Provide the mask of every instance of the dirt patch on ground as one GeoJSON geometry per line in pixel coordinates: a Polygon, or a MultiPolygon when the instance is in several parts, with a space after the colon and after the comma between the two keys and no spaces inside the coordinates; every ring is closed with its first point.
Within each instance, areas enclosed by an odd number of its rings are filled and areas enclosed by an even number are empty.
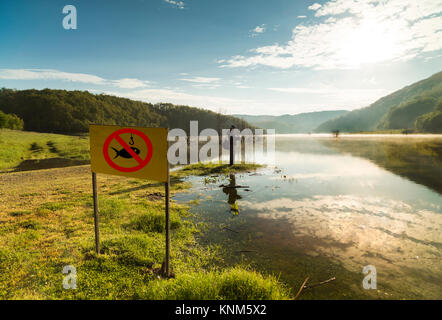
{"type": "Polygon", "coordinates": [[[56,183],[58,179],[59,180],[64,180],[70,177],[77,177],[80,175],[86,175],[87,173],[91,173],[90,169],[90,165],[85,165],[81,166],[77,166],[61,168],[52,169],[36,170],[32,171],[18,172],[6,173],[0,174],[0,184],[14,184],[18,183],[20,184],[42,182],[51,181],[56,183]]]}

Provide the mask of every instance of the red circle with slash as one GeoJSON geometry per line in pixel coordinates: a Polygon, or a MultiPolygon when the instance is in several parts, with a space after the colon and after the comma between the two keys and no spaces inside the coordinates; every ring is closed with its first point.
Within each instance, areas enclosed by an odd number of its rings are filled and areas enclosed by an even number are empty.
{"type": "Polygon", "coordinates": [[[147,135],[140,131],[132,128],[125,128],[116,131],[111,134],[105,141],[103,147],[103,154],[106,161],[111,167],[121,172],[134,172],[139,170],[145,167],[150,161],[152,157],[153,151],[152,143],[151,142],[147,135]],[[131,155],[133,159],[137,161],[138,165],[131,167],[124,167],[120,166],[113,162],[109,155],[109,145],[114,139],[131,155]],[[119,135],[129,133],[141,137],[146,144],[147,148],[147,154],[144,160],[137,154],[131,148],[119,135]]]}

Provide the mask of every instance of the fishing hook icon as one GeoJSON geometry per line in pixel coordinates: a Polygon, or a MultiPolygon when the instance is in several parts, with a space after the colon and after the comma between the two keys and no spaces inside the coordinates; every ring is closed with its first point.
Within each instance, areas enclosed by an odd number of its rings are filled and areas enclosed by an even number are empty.
{"type": "Polygon", "coordinates": [[[134,141],[132,133],[131,132],[131,137],[129,143],[129,145],[134,145],[134,141]]]}

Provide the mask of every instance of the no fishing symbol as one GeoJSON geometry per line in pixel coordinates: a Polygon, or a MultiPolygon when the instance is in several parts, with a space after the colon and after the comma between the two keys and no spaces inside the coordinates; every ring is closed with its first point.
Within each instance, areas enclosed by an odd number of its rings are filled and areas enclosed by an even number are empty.
{"type": "Polygon", "coordinates": [[[147,135],[140,131],[132,128],[124,128],[114,132],[105,140],[103,147],[103,156],[107,163],[113,168],[121,172],[135,172],[145,167],[150,161],[152,157],[153,151],[152,143],[151,142],[147,135]],[[136,139],[141,141],[141,145],[133,146],[132,147],[124,141],[121,135],[131,133],[131,140],[130,144],[135,144],[133,136],[137,136],[141,139],[136,139]],[[126,159],[122,162],[126,163],[130,166],[122,166],[116,163],[116,159],[126,159]],[[120,145],[120,149],[109,146],[114,139],[120,145]],[[109,153],[111,149],[115,156],[111,157],[109,153]],[[141,150],[146,150],[144,156],[141,152],[141,150]]]}
{"type": "Polygon", "coordinates": [[[118,175],[122,176],[167,182],[169,169],[168,170],[167,149],[168,151],[167,137],[168,129],[162,128],[126,127],[106,125],[90,125],[90,134],[91,168],[92,172],[118,175]]]}

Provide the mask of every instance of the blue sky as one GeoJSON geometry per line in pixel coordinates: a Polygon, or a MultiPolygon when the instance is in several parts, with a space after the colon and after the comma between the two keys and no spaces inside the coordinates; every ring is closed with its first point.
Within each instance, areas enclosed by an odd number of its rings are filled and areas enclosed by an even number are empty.
{"type": "Polygon", "coordinates": [[[0,2],[0,87],[23,89],[32,88],[47,88],[88,90],[95,93],[106,93],[151,102],[168,102],[191,105],[228,113],[267,114],[289,114],[324,110],[360,108],[391,92],[442,70],[442,3],[434,0],[335,0],[331,1],[257,0],[181,0],[136,0],[116,1],[50,0],[43,1],[6,0],[0,2]],[[77,8],[77,30],[65,30],[62,25],[64,6],[71,4],[77,8]]]}

